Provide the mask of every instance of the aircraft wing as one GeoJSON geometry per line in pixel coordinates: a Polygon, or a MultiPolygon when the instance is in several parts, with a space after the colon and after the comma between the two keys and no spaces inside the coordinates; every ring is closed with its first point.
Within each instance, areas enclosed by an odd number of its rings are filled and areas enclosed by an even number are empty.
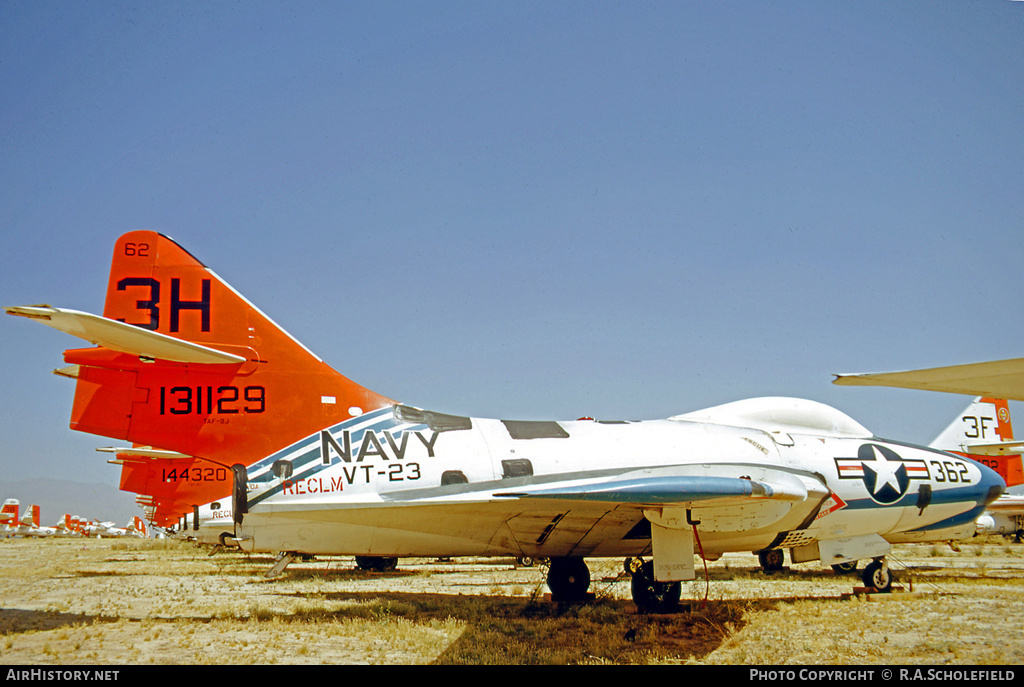
{"type": "Polygon", "coordinates": [[[1024,496],[1020,495],[1016,495],[1004,494],[987,506],[987,510],[991,512],[997,512],[1008,515],[1024,515],[1024,496]]]}
{"type": "MultiPolygon", "coordinates": [[[[272,510],[261,508],[251,495],[240,545],[243,550],[261,550],[261,535],[282,522],[323,521],[368,532],[387,531],[398,537],[424,535],[442,550],[468,555],[487,550],[519,551],[542,557],[550,550],[570,551],[579,556],[619,556],[621,542],[634,537],[646,521],[650,530],[637,536],[659,540],[653,547],[669,546],[663,553],[671,561],[677,545],[686,550],[692,524],[700,524],[700,533],[739,533],[750,538],[752,548],[771,540],[779,533],[805,529],[832,493],[816,475],[768,466],[739,464],[686,466],[608,472],[572,479],[516,478],[518,483],[463,484],[392,492],[342,504],[328,500],[273,504],[272,510]]],[[[692,566],[693,557],[681,556],[679,564],[692,566]]]]}
{"type": "Polygon", "coordinates": [[[832,382],[837,385],[860,386],[883,386],[945,392],[1012,400],[1024,401],[1024,358],[1002,360],[897,372],[856,374],[838,374],[832,382]]]}
{"type": "Polygon", "coordinates": [[[667,505],[690,504],[704,506],[717,506],[732,505],[752,499],[769,499],[787,501],[802,501],[808,498],[808,490],[801,483],[774,484],[742,478],[703,476],[656,476],[650,477],[615,479],[553,487],[506,492],[494,494],[500,497],[557,499],[638,505],[667,505]]]}
{"type": "Polygon", "coordinates": [[[26,317],[108,349],[119,352],[182,363],[229,364],[245,363],[245,358],[108,318],[75,310],[61,309],[45,305],[6,307],[7,314],[26,317]]]}

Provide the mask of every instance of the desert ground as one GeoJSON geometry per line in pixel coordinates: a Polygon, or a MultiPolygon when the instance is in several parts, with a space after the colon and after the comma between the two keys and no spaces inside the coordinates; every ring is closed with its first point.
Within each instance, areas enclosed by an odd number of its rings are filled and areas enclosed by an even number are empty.
{"type": "Polygon", "coordinates": [[[590,560],[593,600],[568,607],[551,603],[544,582],[544,561],[525,568],[512,559],[402,559],[394,572],[380,573],[358,570],[352,557],[326,557],[294,562],[281,576],[266,579],[273,557],[210,549],[175,540],[74,539],[0,539],[0,665],[278,664],[613,664],[1018,665],[1024,662],[1024,546],[1002,538],[980,538],[958,545],[898,545],[889,559],[897,577],[894,594],[864,594],[859,576],[840,575],[817,564],[799,564],[769,575],[759,570],[754,555],[732,553],[698,568],[698,580],[684,584],[682,609],[676,614],[641,615],[632,604],[622,560],[590,560]]]}

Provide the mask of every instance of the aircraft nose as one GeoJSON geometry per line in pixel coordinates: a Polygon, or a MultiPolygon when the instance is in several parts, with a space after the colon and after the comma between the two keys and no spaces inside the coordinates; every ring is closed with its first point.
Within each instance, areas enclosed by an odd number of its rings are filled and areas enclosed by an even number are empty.
{"type": "Polygon", "coordinates": [[[1000,497],[1005,491],[1007,487],[1005,481],[998,473],[987,466],[979,464],[981,474],[980,491],[985,494],[984,503],[986,507],[1000,497]]]}

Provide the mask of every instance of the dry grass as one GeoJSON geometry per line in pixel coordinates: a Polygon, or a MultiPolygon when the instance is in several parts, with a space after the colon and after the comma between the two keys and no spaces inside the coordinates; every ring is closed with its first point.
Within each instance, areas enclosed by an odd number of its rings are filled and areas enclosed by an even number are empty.
{"type": "Polygon", "coordinates": [[[753,555],[729,555],[709,566],[710,580],[685,584],[684,597],[694,612],[655,616],[636,614],[619,561],[591,561],[594,602],[565,608],[544,601],[544,567],[516,568],[512,560],[458,559],[454,561],[404,560],[395,573],[377,574],[355,570],[351,557],[296,562],[277,580],[263,579],[272,558],[229,552],[216,553],[177,541],[53,540],[0,540],[0,664],[283,663],[577,664],[582,663],[826,664],[1018,664],[1024,656],[1024,546],[988,538],[960,546],[959,553],[941,545],[898,546],[891,562],[907,592],[869,599],[851,594],[860,581],[806,564],[768,576],[757,569],[753,555]]]}

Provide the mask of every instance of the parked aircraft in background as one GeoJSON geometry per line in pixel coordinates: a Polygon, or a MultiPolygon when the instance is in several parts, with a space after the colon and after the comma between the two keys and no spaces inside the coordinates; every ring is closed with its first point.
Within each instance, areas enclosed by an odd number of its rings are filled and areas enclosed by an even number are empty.
{"type": "Polygon", "coordinates": [[[978,520],[978,534],[1013,535],[1019,543],[1024,537],[1024,496],[1020,495],[1004,494],[991,504],[978,520]]]}
{"type": "Polygon", "coordinates": [[[713,559],[725,552],[789,549],[793,560],[833,564],[872,558],[863,576],[867,585],[888,590],[890,539],[910,533],[954,530],[972,522],[1004,491],[1004,481],[989,468],[951,453],[881,439],[842,412],[814,401],[786,398],[753,398],[661,420],[634,422],[582,420],[560,422],[486,419],[422,410],[374,393],[334,371],[171,239],[146,231],[126,234],[116,241],[103,316],[44,306],[9,307],[8,313],[30,318],[92,342],[96,347],[66,350],[64,375],[77,379],[71,428],[131,442],[118,452],[131,458],[132,470],[160,468],[160,479],[144,479],[145,494],[161,504],[165,516],[179,517],[218,499],[230,498],[234,541],[246,551],[344,554],[381,560],[407,556],[512,556],[550,559],[548,586],[559,601],[584,599],[591,581],[586,557],[651,557],[633,571],[633,598],[642,609],[664,608],[678,601],[681,581],[695,578],[694,554],[713,559]],[[175,453],[159,458],[146,455],[149,450],[175,453]]]}
{"type": "Polygon", "coordinates": [[[6,499],[3,504],[2,509],[0,509],[0,534],[5,535],[10,535],[16,530],[19,524],[19,518],[20,502],[16,499],[6,499]]]}
{"type": "Polygon", "coordinates": [[[40,506],[34,504],[29,506],[19,518],[20,505],[18,499],[6,499],[3,508],[3,517],[0,521],[0,534],[8,536],[27,537],[68,537],[72,536],[103,537],[129,536],[147,538],[149,534],[149,528],[144,519],[135,515],[125,528],[116,527],[113,522],[100,522],[84,519],[77,515],[63,514],[54,526],[41,526],[40,506]]]}
{"type": "Polygon", "coordinates": [[[200,507],[191,520],[184,518],[179,531],[204,544],[225,545],[232,545],[231,540],[234,536],[234,523],[229,499],[223,502],[218,501],[200,507]]]}
{"type": "Polygon", "coordinates": [[[144,520],[138,516],[134,516],[132,520],[124,527],[116,527],[114,523],[109,521],[105,522],[91,522],[83,527],[83,532],[86,536],[106,538],[107,537],[133,537],[146,538],[148,535],[148,530],[144,520]]]}
{"type": "Polygon", "coordinates": [[[55,526],[57,536],[77,536],[78,534],[72,526],[72,515],[65,513],[61,517],[55,526]]]}
{"type": "Polygon", "coordinates": [[[126,528],[117,528],[112,521],[102,522],[90,521],[84,528],[84,535],[90,537],[115,537],[124,535],[128,532],[126,528]]]}
{"type": "Polygon", "coordinates": [[[150,538],[151,535],[149,527],[145,520],[138,516],[134,516],[131,522],[126,529],[129,536],[140,538],[150,538]]]}
{"type": "Polygon", "coordinates": [[[228,498],[222,501],[216,501],[195,508],[193,512],[182,516],[174,526],[166,528],[166,535],[191,540],[206,545],[237,547],[234,537],[234,530],[235,526],[230,505],[232,499],[228,498]]]}
{"type": "Polygon", "coordinates": [[[981,397],[977,397],[967,407],[929,446],[952,452],[981,462],[1000,474],[1009,487],[1024,484],[1024,471],[1022,467],[1022,453],[1024,449],[1024,441],[1014,439],[1010,409],[1006,400],[981,397]]]}
{"type": "Polygon", "coordinates": [[[57,532],[56,528],[43,527],[40,523],[40,506],[33,504],[29,505],[19,522],[19,526],[15,534],[22,536],[31,536],[35,537],[50,536],[54,536],[57,532]]]}
{"type": "Polygon", "coordinates": [[[181,527],[186,520],[194,524],[197,516],[197,504],[223,493],[230,496],[233,484],[233,474],[230,467],[215,464],[177,452],[137,446],[129,448],[100,448],[103,452],[116,454],[114,459],[107,462],[121,466],[120,489],[137,494],[136,502],[143,508],[149,521],[160,527],[181,527]]]}
{"type": "MultiPolygon", "coordinates": [[[[70,516],[64,513],[53,527],[41,526],[40,509],[38,505],[32,504],[26,510],[18,522],[18,526],[9,533],[14,536],[29,537],[71,536],[74,534],[69,527],[70,516]]],[[[7,501],[17,503],[17,500],[10,499],[7,501]]]]}
{"type": "MultiPolygon", "coordinates": [[[[1006,400],[977,397],[965,410],[931,445],[936,448],[949,451],[972,458],[992,468],[1002,476],[1009,487],[1024,484],[1021,453],[1024,449],[1024,441],[1014,439],[1010,409],[1006,400]]],[[[1024,495],[1003,494],[977,519],[977,534],[992,534],[1013,535],[1019,539],[1024,532],[1024,495]]]]}

